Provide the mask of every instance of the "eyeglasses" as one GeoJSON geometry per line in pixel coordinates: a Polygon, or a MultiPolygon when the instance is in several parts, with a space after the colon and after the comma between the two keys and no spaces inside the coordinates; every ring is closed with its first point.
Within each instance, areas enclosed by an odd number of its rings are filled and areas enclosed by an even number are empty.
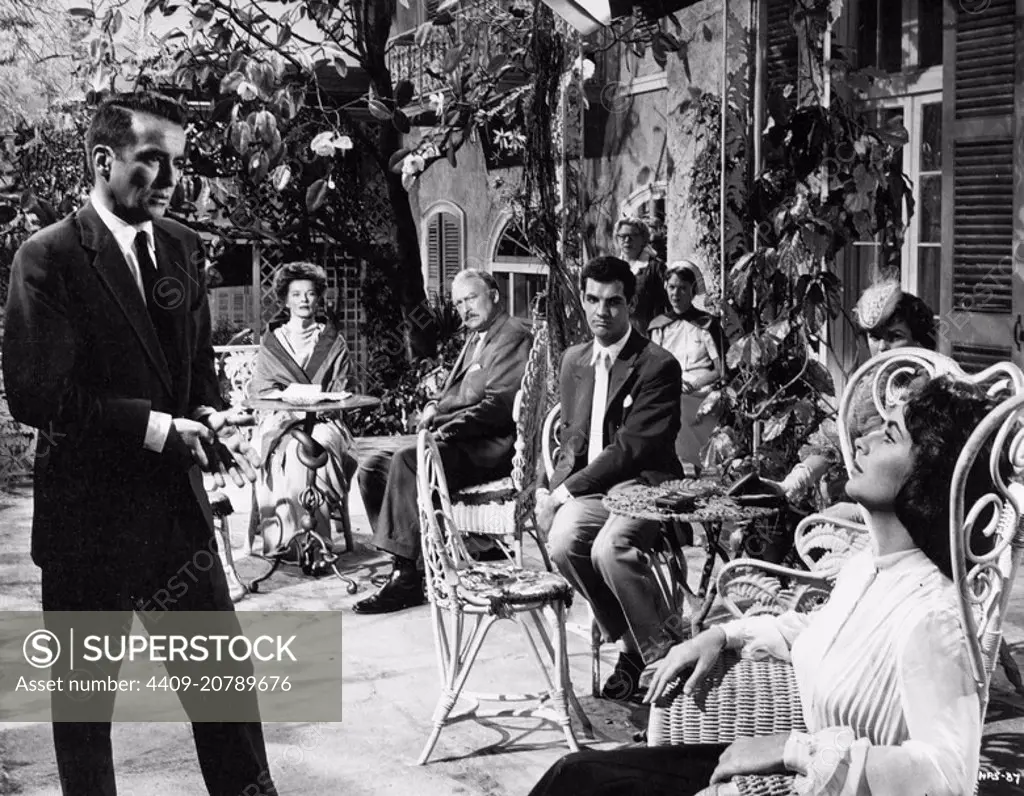
{"type": "Polygon", "coordinates": [[[640,236],[639,233],[622,233],[615,236],[618,240],[622,241],[626,241],[640,236]]]}

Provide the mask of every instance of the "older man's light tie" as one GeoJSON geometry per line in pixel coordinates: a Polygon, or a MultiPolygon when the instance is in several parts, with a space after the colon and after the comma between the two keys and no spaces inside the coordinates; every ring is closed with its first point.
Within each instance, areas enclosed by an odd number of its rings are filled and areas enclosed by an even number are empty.
{"type": "Polygon", "coordinates": [[[601,348],[597,353],[594,365],[595,374],[589,434],[588,463],[593,462],[604,448],[603,429],[606,408],[611,362],[610,352],[601,348]]]}

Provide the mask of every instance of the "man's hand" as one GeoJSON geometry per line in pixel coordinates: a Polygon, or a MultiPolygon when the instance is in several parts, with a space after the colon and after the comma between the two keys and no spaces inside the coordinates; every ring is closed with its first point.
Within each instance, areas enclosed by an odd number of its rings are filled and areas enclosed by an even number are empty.
{"type": "Polygon", "coordinates": [[[425,429],[429,430],[432,429],[434,421],[438,413],[437,403],[429,403],[424,408],[420,415],[416,429],[417,433],[425,429]]]}
{"type": "Polygon", "coordinates": [[[238,429],[237,424],[228,422],[233,419],[244,421],[244,416],[231,412],[214,412],[204,417],[202,422],[181,418],[173,418],[164,449],[186,457],[200,466],[203,471],[210,473],[217,488],[223,488],[226,484],[225,476],[230,476],[233,482],[240,487],[256,480],[256,469],[260,463],[259,453],[250,446],[238,429]]]}
{"type": "Polygon", "coordinates": [[[215,433],[206,424],[184,418],[173,418],[164,446],[164,450],[184,457],[196,463],[205,470],[209,468],[210,464],[205,447],[215,441],[215,433]]]}
{"type": "Polygon", "coordinates": [[[676,645],[656,665],[644,702],[650,704],[654,703],[666,693],[670,683],[692,667],[693,671],[683,688],[684,693],[690,693],[705,677],[725,646],[726,640],[724,631],[719,627],[714,627],[701,633],[694,638],[676,645]]]}
{"type": "Polygon", "coordinates": [[[776,734],[776,735],[737,739],[722,754],[710,780],[712,784],[726,782],[738,775],[763,774],[785,772],[784,751],[789,734],[776,734]]]}
{"type": "Polygon", "coordinates": [[[557,498],[553,497],[551,492],[547,488],[539,487],[536,491],[536,504],[535,513],[538,529],[542,537],[546,539],[553,523],[554,517],[561,505],[557,498]]]}
{"type": "Polygon", "coordinates": [[[258,451],[249,444],[245,437],[235,425],[229,425],[221,428],[212,443],[206,446],[211,464],[209,469],[218,488],[225,486],[225,476],[230,476],[236,486],[243,487],[247,481],[251,483],[256,481],[256,471],[260,465],[260,456],[258,451]]]}
{"type": "Polygon", "coordinates": [[[216,411],[208,415],[205,419],[205,423],[215,432],[219,432],[227,426],[240,427],[255,425],[256,421],[255,414],[252,410],[241,407],[237,407],[222,411],[216,411]]]}

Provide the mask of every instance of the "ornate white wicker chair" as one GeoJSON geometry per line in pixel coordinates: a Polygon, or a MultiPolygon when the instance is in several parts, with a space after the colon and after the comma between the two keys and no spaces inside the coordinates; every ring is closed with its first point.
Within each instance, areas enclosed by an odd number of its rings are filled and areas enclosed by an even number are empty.
{"type": "Polygon", "coordinates": [[[562,729],[571,751],[579,749],[567,711],[570,703],[588,734],[593,730],[575,696],[570,682],[565,633],[565,616],[572,599],[572,587],[562,576],[547,570],[524,569],[518,561],[475,562],[466,551],[461,533],[453,519],[453,509],[436,443],[429,431],[421,431],[417,443],[417,496],[420,518],[423,559],[442,689],[433,717],[433,728],[417,764],[425,764],[460,695],[473,700],[507,702],[537,699],[550,702],[549,710],[562,729]],[[517,621],[548,686],[545,694],[484,694],[463,692],[464,685],[491,626],[500,618],[517,621]],[[471,629],[466,626],[468,618],[474,621],[471,629]],[[551,621],[550,631],[545,625],[547,616],[551,621]]]}
{"type": "MultiPolygon", "coordinates": [[[[921,374],[948,374],[985,386],[992,396],[1005,398],[976,428],[958,458],[950,493],[950,545],[963,622],[966,629],[972,667],[984,718],[990,680],[1000,647],[1002,624],[1024,545],[1024,374],[1010,362],[997,364],[978,374],[967,375],[949,358],[919,349],[902,349],[886,353],[861,367],[853,376],[840,404],[840,445],[848,468],[853,459],[853,440],[848,421],[858,386],[867,383],[873,406],[884,419],[902,402],[908,379],[921,374]],[[966,477],[987,442],[993,443],[988,467],[992,475],[992,491],[970,507],[963,505],[966,477]],[[970,549],[971,532],[986,508],[994,509],[986,533],[997,538],[993,551],[979,555],[970,549]],[[1008,462],[1013,472],[1009,482],[1000,477],[999,466],[1008,462]]],[[[736,739],[806,729],[791,665],[783,661],[743,659],[731,654],[722,656],[704,682],[688,697],[675,686],[669,704],[652,708],[648,730],[649,746],[677,743],[727,743],[736,739]]],[[[757,562],[737,561],[723,567],[721,591],[732,613],[741,614],[739,596],[746,599],[748,611],[776,613],[794,606],[813,608],[828,596],[837,558],[825,556],[825,564],[815,573],[802,573],[757,562]],[[804,577],[794,586],[776,588],[779,600],[767,599],[770,589],[759,583],[751,600],[751,579],[735,576],[744,568],[790,579],[804,577]]],[[[792,775],[740,776],[733,780],[742,794],[796,794],[792,775]]],[[[856,524],[830,520],[833,530],[821,534],[843,541],[835,528],[853,531],[847,542],[856,537],[856,524]]],[[[823,545],[827,551],[836,547],[830,542],[823,545]]]]}
{"type": "MultiPolygon", "coordinates": [[[[531,348],[519,391],[516,395],[513,410],[516,432],[512,474],[504,478],[455,491],[452,496],[452,515],[457,527],[463,532],[489,537],[511,558],[522,564],[521,549],[513,540],[521,539],[524,532],[536,536],[534,484],[540,447],[540,424],[548,399],[549,347],[548,329],[543,317],[535,315],[531,348]]],[[[537,543],[546,566],[550,570],[551,566],[544,546],[537,543]]]]}

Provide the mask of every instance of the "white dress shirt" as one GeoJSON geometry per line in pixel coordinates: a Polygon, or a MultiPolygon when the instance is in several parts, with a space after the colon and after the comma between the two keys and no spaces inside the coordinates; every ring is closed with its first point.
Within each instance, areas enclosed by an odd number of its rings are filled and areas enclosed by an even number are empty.
{"type": "Polygon", "coordinates": [[[903,796],[907,794],[962,796],[973,792],[978,770],[981,733],[980,703],[970,669],[965,636],[959,619],[956,588],[918,548],[885,555],[866,550],[854,555],[841,570],[828,602],[815,613],[756,616],[723,624],[728,645],[754,657],[768,656],[792,660],[808,733],[792,732],[784,754],[786,767],[798,774],[798,790],[811,796],[903,796]]]}
{"type": "MultiPolygon", "coordinates": [[[[91,195],[90,200],[101,220],[107,227],[122,252],[142,297],[146,301],[140,266],[134,250],[135,239],[139,231],[146,232],[152,262],[156,263],[156,256],[152,222],[148,221],[135,225],[130,224],[117,216],[105,206],[103,197],[95,189],[91,195]]],[[[172,424],[172,416],[166,413],[151,411],[144,440],[144,448],[156,452],[162,452],[172,424]]]]}
{"type": "MultiPolygon", "coordinates": [[[[632,327],[628,327],[624,336],[619,340],[609,346],[602,346],[595,337],[593,342],[590,363],[591,367],[595,366],[600,352],[604,351],[609,358],[609,362],[613,365],[626,345],[632,333],[632,327]]],[[[559,503],[563,503],[572,497],[566,486],[562,483],[551,495],[557,499],[559,503]]],[[[607,394],[606,396],[605,405],[607,402],[607,394]]]]}

